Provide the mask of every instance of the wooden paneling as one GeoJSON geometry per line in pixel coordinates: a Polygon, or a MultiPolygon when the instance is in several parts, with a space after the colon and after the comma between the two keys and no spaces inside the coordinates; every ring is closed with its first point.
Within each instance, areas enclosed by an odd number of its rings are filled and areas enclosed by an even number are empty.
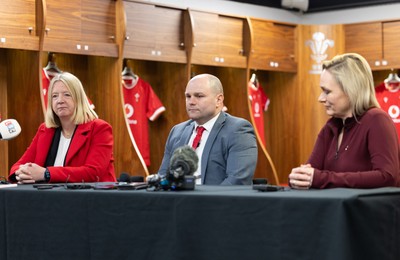
{"type": "Polygon", "coordinates": [[[22,132],[17,138],[7,141],[8,147],[8,165],[7,174],[9,169],[22,155],[31,142],[37,130],[38,126],[42,123],[44,119],[42,111],[40,95],[39,74],[39,53],[37,52],[22,50],[10,50],[6,52],[6,59],[7,73],[6,77],[7,99],[7,114],[7,118],[13,118],[17,120],[21,126],[22,132]]]}
{"type": "Polygon", "coordinates": [[[253,39],[250,60],[250,69],[256,69],[278,71],[282,71],[297,72],[297,66],[295,52],[295,32],[296,26],[294,25],[277,23],[263,20],[251,19],[252,33],[253,33],[252,38],[253,39]]]}
{"type": "Polygon", "coordinates": [[[225,16],[212,13],[208,13],[196,11],[190,11],[193,22],[194,29],[193,27],[194,40],[192,58],[191,63],[199,65],[210,65],[227,67],[246,68],[246,57],[244,54],[243,38],[244,28],[246,21],[244,18],[225,16]]]}
{"type": "Polygon", "coordinates": [[[183,31],[184,26],[183,21],[184,11],[182,10],[132,2],[125,2],[127,22],[126,40],[124,50],[124,58],[172,62],[183,63],[187,63],[183,31]]]}
{"type": "Polygon", "coordinates": [[[38,80],[39,76],[38,71],[34,69],[38,67],[38,56],[37,52],[22,50],[12,50],[0,49],[0,111],[2,120],[9,118],[13,118],[17,120],[21,126],[22,132],[18,137],[9,141],[0,141],[0,176],[7,176],[9,169],[20,157],[30,143],[39,125],[43,120],[40,101],[38,80]]]}
{"type": "Polygon", "coordinates": [[[116,35],[116,0],[82,0],[82,13],[81,17],[82,25],[81,38],[83,42],[96,42],[114,44],[116,35]]]}
{"type": "Polygon", "coordinates": [[[357,53],[361,55],[368,60],[371,67],[375,67],[375,62],[377,61],[381,62],[383,57],[383,51],[382,24],[379,22],[375,22],[371,23],[355,24],[344,25],[345,33],[345,51],[357,53]]]}
{"type": "MultiPolygon", "coordinates": [[[[0,63],[0,122],[3,120],[8,118],[8,113],[7,106],[8,102],[7,93],[7,68],[6,57],[7,49],[0,49],[0,63]]],[[[8,158],[8,142],[0,140],[0,176],[6,176],[9,169],[8,158]]]]}
{"type": "Polygon", "coordinates": [[[81,0],[58,1],[54,0],[46,0],[46,7],[47,13],[45,14],[46,24],[45,31],[46,29],[46,37],[52,39],[63,39],[69,41],[79,41],[81,38],[81,0]]]}
{"type": "Polygon", "coordinates": [[[75,0],[67,1],[47,0],[45,8],[45,36],[43,48],[46,51],[69,53],[76,54],[118,57],[118,46],[115,42],[116,34],[116,30],[115,26],[116,20],[115,16],[116,12],[116,1],[110,0],[75,0]]]}
{"type": "Polygon", "coordinates": [[[298,125],[298,134],[299,163],[304,163],[308,158],[313,148],[317,136],[321,128],[327,121],[328,117],[322,104],[319,104],[317,100],[321,92],[319,85],[320,74],[310,74],[315,62],[311,57],[313,53],[309,47],[304,43],[313,39],[313,34],[317,32],[321,32],[325,35],[325,39],[334,40],[334,46],[326,49],[327,59],[332,59],[335,55],[342,54],[344,49],[343,29],[342,25],[299,25],[298,39],[299,47],[298,51],[299,55],[299,62],[298,81],[297,86],[293,91],[293,95],[299,99],[296,106],[295,120],[299,120],[298,125]]]}
{"type": "Polygon", "coordinates": [[[400,32],[400,21],[394,21],[392,22],[384,22],[383,25],[383,55],[384,59],[388,61],[387,69],[392,68],[400,68],[400,36],[399,38],[400,32]]]}
{"type": "MultiPolygon", "coordinates": [[[[270,156],[273,166],[268,160],[264,164],[258,163],[256,174],[257,177],[261,177],[259,173],[269,172],[269,176],[268,180],[273,183],[274,179],[272,167],[275,167],[276,172],[279,183],[286,183],[288,174],[293,167],[298,164],[299,153],[298,148],[299,138],[298,134],[299,122],[297,115],[300,101],[296,95],[297,89],[297,75],[292,73],[282,72],[256,71],[257,78],[270,100],[270,104],[267,111],[264,114],[264,121],[266,146],[264,151],[260,152],[268,153],[263,157],[270,156]]],[[[261,148],[264,145],[259,142],[261,148]]]]}
{"type": "Polygon", "coordinates": [[[400,67],[400,58],[399,60],[400,51],[398,47],[400,43],[398,35],[400,34],[400,21],[391,21],[387,22],[376,22],[353,24],[344,25],[345,31],[345,52],[355,52],[365,57],[373,70],[381,70],[400,67]]]}
{"type": "Polygon", "coordinates": [[[1,16],[0,23],[0,48],[9,48],[35,50],[39,50],[39,39],[36,33],[36,15],[35,17],[36,4],[35,0],[20,1],[10,0],[2,0],[0,6],[0,12],[1,16]]]}
{"type": "Polygon", "coordinates": [[[18,1],[10,0],[2,0],[0,9],[1,11],[2,19],[0,19],[0,31],[2,35],[29,36],[30,34],[27,28],[32,27],[34,33],[35,27],[35,0],[18,1]]]}

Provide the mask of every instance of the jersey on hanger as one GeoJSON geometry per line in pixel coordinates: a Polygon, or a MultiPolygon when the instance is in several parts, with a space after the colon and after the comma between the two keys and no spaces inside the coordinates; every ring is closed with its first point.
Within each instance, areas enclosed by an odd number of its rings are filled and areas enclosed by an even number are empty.
{"type": "Polygon", "coordinates": [[[400,87],[394,88],[393,90],[389,90],[386,88],[384,83],[379,84],[375,89],[376,93],[376,97],[382,109],[389,114],[389,115],[392,119],[396,127],[397,132],[400,139],[400,87]]]}
{"type": "Polygon", "coordinates": [[[150,84],[138,77],[135,78],[131,76],[123,76],[122,81],[124,100],[124,106],[127,119],[133,136],[140,153],[148,167],[150,164],[150,148],[148,124],[148,120],[153,121],[163,112],[165,111],[165,108],[151,87],[150,84]]]}
{"type": "Polygon", "coordinates": [[[255,84],[251,81],[249,81],[248,86],[249,98],[251,102],[251,106],[253,118],[254,118],[255,126],[256,127],[262,142],[264,146],[266,145],[264,129],[264,111],[267,111],[270,101],[267,95],[266,95],[258,81],[257,80],[255,84]]]}

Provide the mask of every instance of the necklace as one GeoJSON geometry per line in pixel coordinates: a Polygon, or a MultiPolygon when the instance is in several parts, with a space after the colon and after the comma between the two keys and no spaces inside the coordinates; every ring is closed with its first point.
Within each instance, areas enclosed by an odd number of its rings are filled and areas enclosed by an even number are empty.
{"type": "Polygon", "coordinates": [[[64,137],[66,138],[70,138],[72,135],[72,133],[67,133],[64,131],[62,132],[64,137]]]}
{"type": "Polygon", "coordinates": [[[66,138],[71,138],[71,137],[73,134],[75,130],[75,127],[72,131],[68,132],[67,131],[63,129],[62,132],[63,136],[66,138]]]}

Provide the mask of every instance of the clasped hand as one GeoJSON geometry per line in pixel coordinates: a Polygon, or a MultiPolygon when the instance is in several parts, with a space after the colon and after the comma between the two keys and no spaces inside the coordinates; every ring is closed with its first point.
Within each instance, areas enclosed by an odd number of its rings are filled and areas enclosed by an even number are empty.
{"type": "Polygon", "coordinates": [[[25,163],[27,164],[20,165],[19,169],[15,172],[15,176],[17,181],[18,181],[18,184],[29,184],[34,183],[38,181],[44,180],[44,174],[45,168],[38,165],[34,163],[25,163]]]}
{"type": "Polygon", "coordinates": [[[306,164],[296,168],[293,168],[290,174],[289,175],[289,182],[291,187],[295,189],[308,189],[311,187],[313,179],[314,173],[314,169],[310,164],[306,164]]]}

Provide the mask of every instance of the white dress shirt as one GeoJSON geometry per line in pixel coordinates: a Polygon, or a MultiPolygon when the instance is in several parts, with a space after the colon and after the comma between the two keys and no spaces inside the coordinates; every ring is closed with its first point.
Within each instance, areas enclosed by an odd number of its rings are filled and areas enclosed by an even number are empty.
{"type": "MultiPolygon", "coordinates": [[[[203,125],[202,125],[205,129],[202,135],[199,145],[195,151],[198,156],[199,161],[198,163],[198,167],[194,175],[196,178],[196,184],[202,184],[201,179],[201,161],[204,148],[212,128],[214,125],[220,113],[218,113],[215,117],[210,120],[203,125]]],[[[197,134],[197,127],[199,126],[195,121],[195,126],[189,141],[188,145],[192,146],[190,145],[193,143],[194,139],[197,134]]]]}

